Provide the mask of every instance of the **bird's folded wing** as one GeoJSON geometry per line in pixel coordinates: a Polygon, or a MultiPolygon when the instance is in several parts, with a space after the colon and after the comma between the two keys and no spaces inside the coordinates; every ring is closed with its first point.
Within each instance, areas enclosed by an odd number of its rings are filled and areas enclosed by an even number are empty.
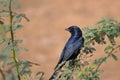
{"type": "Polygon", "coordinates": [[[74,52],[82,47],[83,43],[83,37],[80,37],[78,40],[73,43],[69,45],[65,48],[63,58],[64,60],[68,60],[74,53],[74,52]]]}

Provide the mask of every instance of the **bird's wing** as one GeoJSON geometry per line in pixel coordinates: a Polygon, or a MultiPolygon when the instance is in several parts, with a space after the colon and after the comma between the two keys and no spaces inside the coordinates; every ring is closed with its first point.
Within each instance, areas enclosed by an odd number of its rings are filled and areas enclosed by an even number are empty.
{"type": "Polygon", "coordinates": [[[72,43],[67,46],[66,47],[64,51],[63,56],[62,55],[63,59],[62,60],[66,61],[67,60],[75,53],[73,52],[77,52],[75,51],[79,49],[83,46],[84,38],[82,37],[81,36],[78,40],[73,43],[72,43]]]}
{"type": "MultiPolygon", "coordinates": [[[[77,52],[82,46],[84,42],[84,38],[82,37],[79,38],[79,39],[75,41],[74,39],[74,43],[70,43],[66,44],[66,46],[64,48],[59,60],[55,68],[56,69],[59,64],[63,61],[67,61],[77,49],[77,52]]],[[[69,41],[69,40],[68,39],[68,41],[69,41]]]]}

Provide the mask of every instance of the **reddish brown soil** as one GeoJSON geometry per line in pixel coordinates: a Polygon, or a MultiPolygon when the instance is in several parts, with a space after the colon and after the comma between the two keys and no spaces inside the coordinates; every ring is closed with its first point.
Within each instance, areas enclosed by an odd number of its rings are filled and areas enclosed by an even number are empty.
{"type": "MultiPolygon", "coordinates": [[[[53,71],[53,69],[57,62],[60,54],[65,43],[69,36],[69,33],[64,30],[67,27],[73,25],[77,25],[81,28],[85,26],[94,26],[94,25],[102,16],[112,17],[118,20],[119,22],[120,18],[120,1],[118,0],[19,0],[21,6],[19,10],[20,12],[25,13],[30,20],[30,22],[23,20],[22,24],[24,25],[24,28],[16,32],[16,38],[19,38],[24,40],[22,44],[22,46],[23,46],[29,49],[29,51],[27,52],[21,52],[20,57],[23,58],[24,58],[33,62],[39,63],[40,65],[39,67],[33,66],[32,68],[34,72],[37,71],[44,71],[46,80],[48,80],[48,79],[53,71]]],[[[112,58],[106,63],[102,65],[102,67],[105,71],[101,76],[101,80],[120,80],[120,57],[119,57],[119,61],[115,62],[112,58]]],[[[97,56],[102,56],[103,48],[97,46],[98,48],[97,52],[94,56],[94,58],[99,57],[97,56]]],[[[120,54],[116,54],[119,56],[120,55],[120,54]]]]}

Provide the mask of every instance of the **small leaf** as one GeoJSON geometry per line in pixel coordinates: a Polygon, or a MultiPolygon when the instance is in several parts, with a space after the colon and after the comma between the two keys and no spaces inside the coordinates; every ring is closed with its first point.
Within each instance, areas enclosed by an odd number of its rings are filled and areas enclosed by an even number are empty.
{"type": "Polygon", "coordinates": [[[94,60],[94,64],[98,64],[104,62],[106,62],[107,58],[105,57],[101,57],[103,58],[100,58],[96,60],[94,60]]]}
{"type": "Polygon", "coordinates": [[[16,17],[15,21],[13,22],[13,26],[14,25],[21,22],[22,18],[22,14],[17,14],[16,17]]]}
{"type": "Polygon", "coordinates": [[[85,74],[81,71],[80,71],[77,76],[79,77],[83,77],[84,75],[85,74]]]}
{"type": "Polygon", "coordinates": [[[0,24],[4,24],[4,22],[2,21],[0,21],[0,24]]]}
{"type": "Polygon", "coordinates": [[[104,51],[106,52],[104,53],[109,53],[109,50],[112,49],[112,46],[108,45],[109,46],[105,47],[104,51]]]}
{"type": "Polygon", "coordinates": [[[108,50],[112,48],[113,47],[109,45],[104,49],[107,50],[108,50]]]}
{"type": "Polygon", "coordinates": [[[19,47],[19,50],[25,51],[29,51],[28,50],[27,48],[19,47]]]}
{"type": "Polygon", "coordinates": [[[111,54],[112,58],[116,61],[118,60],[117,56],[113,54],[111,54]]]}
{"type": "Polygon", "coordinates": [[[99,21],[95,24],[101,24],[105,22],[105,20],[103,19],[99,21]]]}
{"type": "Polygon", "coordinates": [[[93,64],[89,67],[94,68],[96,67],[96,64],[93,64]]]}
{"type": "Polygon", "coordinates": [[[36,73],[36,76],[43,75],[44,75],[44,73],[40,71],[36,73]]]}
{"type": "Polygon", "coordinates": [[[13,30],[21,29],[23,26],[22,25],[18,25],[14,27],[13,30]]]}
{"type": "Polygon", "coordinates": [[[0,60],[3,61],[8,57],[5,55],[1,55],[0,53],[0,60]]]}
{"type": "Polygon", "coordinates": [[[13,4],[17,10],[19,7],[18,0],[12,0],[13,4]]]}
{"type": "Polygon", "coordinates": [[[7,17],[11,16],[7,13],[5,13],[0,15],[3,17],[7,17]]]}
{"type": "Polygon", "coordinates": [[[22,43],[24,41],[22,40],[15,40],[16,43],[22,43]]]}
{"type": "Polygon", "coordinates": [[[6,34],[6,30],[4,26],[5,25],[0,24],[0,36],[3,40],[4,39],[6,34]]]}

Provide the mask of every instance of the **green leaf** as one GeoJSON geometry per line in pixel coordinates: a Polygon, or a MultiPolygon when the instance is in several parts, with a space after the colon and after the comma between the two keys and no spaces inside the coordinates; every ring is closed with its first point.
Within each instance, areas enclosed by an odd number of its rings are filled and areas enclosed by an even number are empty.
{"type": "Polygon", "coordinates": [[[112,58],[116,61],[118,60],[118,57],[116,55],[112,54],[111,53],[112,58]]]}
{"type": "Polygon", "coordinates": [[[3,17],[10,17],[9,13],[5,13],[0,15],[3,17]]]}
{"type": "Polygon", "coordinates": [[[0,21],[0,24],[4,24],[4,22],[2,21],[0,21]]]}
{"type": "Polygon", "coordinates": [[[8,10],[9,8],[9,1],[11,0],[0,0],[0,7],[2,7],[2,9],[8,10]]]}
{"type": "Polygon", "coordinates": [[[6,60],[7,56],[5,55],[0,54],[0,61],[2,61],[6,60]]]}
{"type": "Polygon", "coordinates": [[[106,46],[104,50],[106,52],[104,53],[109,53],[109,52],[112,48],[113,47],[109,45],[107,46],[106,46]]]}
{"type": "Polygon", "coordinates": [[[10,42],[11,38],[7,38],[3,39],[2,43],[6,46],[8,46],[8,45],[10,42]]]}
{"type": "Polygon", "coordinates": [[[112,46],[108,45],[109,46],[105,47],[104,51],[105,49],[105,51],[108,50],[112,49],[112,46]]]}
{"type": "Polygon", "coordinates": [[[6,30],[4,26],[5,25],[0,24],[0,36],[3,40],[4,39],[6,34],[6,30]]]}
{"type": "Polygon", "coordinates": [[[29,51],[28,50],[27,48],[19,47],[19,50],[25,51],[29,51]]]}
{"type": "Polygon", "coordinates": [[[44,75],[44,73],[40,71],[36,73],[35,76],[40,76],[44,75]]]}
{"type": "Polygon", "coordinates": [[[22,43],[24,41],[22,40],[15,40],[15,43],[22,43]]]}
{"type": "Polygon", "coordinates": [[[21,59],[20,59],[18,63],[19,64],[21,68],[20,67],[21,71],[20,69],[20,74],[23,75],[28,74],[30,77],[31,73],[31,70],[30,69],[31,63],[25,60],[21,59]]]}
{"type": "Polygon", "coordinates": [[[14,27],[13,28],[14,31],[18,29],[20,29],[24,26],[20,25],[18,25],[14,27]]]}
{"type": "Polygon", "coordinates": [[[103,19],[99,21],[95,24],[101,24],[105,22],[105,20],[103,19]]]}
{"type": "Polygon", "coordinates": [[[19,7],[18,0],[12,0],[12,2],[15,8],[18,9],[19,7]]]}
{"type": "Polygon", "coordinates": [[[18,14],[17,13],[16,18],[13,22],[13,26],[14,25],[21,22],[23,14],[18,14]]]}
{"type": "Polygon", "coordinates": [[[97,50],[93,47],[91,46],[90,46],[85,46],[84,50],[82,51],[87,54],[90,53],[94,53],[92,52],[97,50]]]}
{"type": "Polygon", "coordinates": [[[2,67],[4,67],[11,62],[11,57],[10,53],[11,53],[12,46],[10,46],[12,45],[8,46],[2,49],[0,53],[0,60],[3,61],[2,67]]]}
{"type": "Polygon", "coordinates": [[[4,80],[17,80],[17,76],[16,78],[17,74],[16,73],[11,71],[12,70],[8,70],[7,72],[6,79],[4,80]]]}
{"type": "Polygon", "coordinates": [[[84,72],[80,71],[77,76],[79,77],[83,77],[84,76],[84,72]]]}
{"type": "Polygon", "coordinates": [[[107,58],[105,57],[101,57],[101,58],[94,60],[95,61],[92,63],[97,64],[104,62],[106,62],[107,58]]]}

